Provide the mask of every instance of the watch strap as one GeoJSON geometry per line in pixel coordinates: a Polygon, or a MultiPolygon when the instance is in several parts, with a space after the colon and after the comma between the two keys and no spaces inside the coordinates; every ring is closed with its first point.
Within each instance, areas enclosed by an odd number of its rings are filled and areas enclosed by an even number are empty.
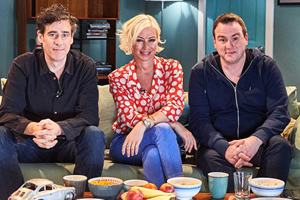
{"type": "Polygon", "coordinates": [[[149,115],[149,116],[153,121],[154,125],[156,125],[156,122],[154,117],[152,116],[154,115],[149,115]]]}

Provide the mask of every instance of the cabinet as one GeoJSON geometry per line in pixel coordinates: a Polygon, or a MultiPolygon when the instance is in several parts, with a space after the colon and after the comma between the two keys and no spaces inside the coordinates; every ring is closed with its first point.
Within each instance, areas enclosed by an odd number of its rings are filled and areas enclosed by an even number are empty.
{"type": "MultiPolygon", "coordinates": [[[[104,40],[107,40],[106,45],[106,61],[112,65],[112,70],[116,69],[116,38],[115,34],[116,30],[116,22],[119,18],[119,0],[16,0],[16,13],[18,28],[17,34],[18,42],[18,55],[26,52],[26,41],[27,37],[26,32],[27,20],[36,18],[41,8],[45,8],[49,7],[53,4],[58,3],[62,4],[68,7],[69,11],[76,17],[80,20],[107,20],[108,23],[110,23],[110,27],[107,38],[104,40]]],[[[106,83],[107,81],[107,76],[99,75],[99,82],[106,83]]],[[[84,38],[85,30],[80,29],[81,33],[79,35],[81,42],[84,38]]],[[[82,42],[81,44],[80,50],[82,50],[82,42]]]]}

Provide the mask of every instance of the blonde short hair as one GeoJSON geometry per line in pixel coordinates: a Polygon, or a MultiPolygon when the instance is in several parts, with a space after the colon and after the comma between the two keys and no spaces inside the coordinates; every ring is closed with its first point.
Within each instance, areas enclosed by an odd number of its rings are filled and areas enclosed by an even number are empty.
{"type": "Polygon", "coordinates": [[[124,51],[126,55],[131,55],[132,53],[132,47],[135,43],[137,38],[141,31],[145,28],[152,27],[156,29],[158,41],[156,52],[157,53],[161,52],[164,48],[159,45],[166,43],[160,39],[161,30],[156,20],[150,15],[142,14],[140,14],[136,16],[127,21],[122,27],[122,30],[118,30],[117,33],[120,39],[120,43],[119,48],[124,51]]]}

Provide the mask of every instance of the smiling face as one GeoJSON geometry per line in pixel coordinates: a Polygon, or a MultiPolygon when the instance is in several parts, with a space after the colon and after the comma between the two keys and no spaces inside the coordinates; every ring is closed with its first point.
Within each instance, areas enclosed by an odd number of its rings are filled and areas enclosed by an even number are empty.
{"type": "Polygon", "coordinates": [[[239,23],[235,22],[231,22],[226,24],[220,23],[218,24],[214,32],[215,36],[213,39],[214,43],[214,46],[218,52],[220,56],[222,65],[237,64],[239,64],[243,66],[245,61],[245,51],[246,47],[248,44],[248,36],[246,32],[245,37],[242,30],[242,28],[239,23]]]}
{"type": "Polygon", "coordinates": [[[136,61],[137,62],[143,62],[152,61],[153,63],[153,57],[155,56],[158,43],[157,32],[156,34],[156,29],[152,27],[147,27],[142,30],[138,36],[134,45],[133,46],[132,54],[133,54],[136,61]]]}
{"type": "Polygon", "coordinates": [[[69,22],[69,20],[60,20],[62,21],[57,21],[45,26],[45,31],[43,35],[39,31],[37,32],[40,43],[42,43],[44,52],[45,53],[45,57],[47,64],[56,63],[65,63],[66,61],[66,57],[70,49],[71,45],[73,42],[73,35],[71,32],[71,26],[69,22]]]}

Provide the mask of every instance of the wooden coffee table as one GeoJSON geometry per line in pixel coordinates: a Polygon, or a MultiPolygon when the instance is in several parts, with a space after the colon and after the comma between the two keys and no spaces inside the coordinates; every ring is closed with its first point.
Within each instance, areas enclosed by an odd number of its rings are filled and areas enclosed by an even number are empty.
{"type": "MultiPolygon", "coordinates": [[[[193,197],[193,200],[211,200],[212,198],[210,194],[211,193],[199,193],[193,197]]],[[[234,193],[227,193],[224,198],[224,200],[236,200],[234,193]]],[[[255,194],[251,193],[250,196],[250,198],[254,198],[257,197],[255,194]]]]}
{"type": "MultiPolygon", "coordinates": [[[[212,197],[211,197],[210,193],[199,193],[193,197],[193,200],[211,200],[212,197]]],[[[234,193],[227,193],[224,198],[224,200],[236,200],[235,195],[234,197],[234,193]]],[[[89,192],[85,192],[84,195],[85,198],[91,198],[93,197],[91,193],[89,192]]],[[[252,193],[250,194],[250,198],[252,198],[256,197],[256,195],[252,193]]],[[[121,200],[121,193],[117,198],[117,200],[121,200]]]]}

